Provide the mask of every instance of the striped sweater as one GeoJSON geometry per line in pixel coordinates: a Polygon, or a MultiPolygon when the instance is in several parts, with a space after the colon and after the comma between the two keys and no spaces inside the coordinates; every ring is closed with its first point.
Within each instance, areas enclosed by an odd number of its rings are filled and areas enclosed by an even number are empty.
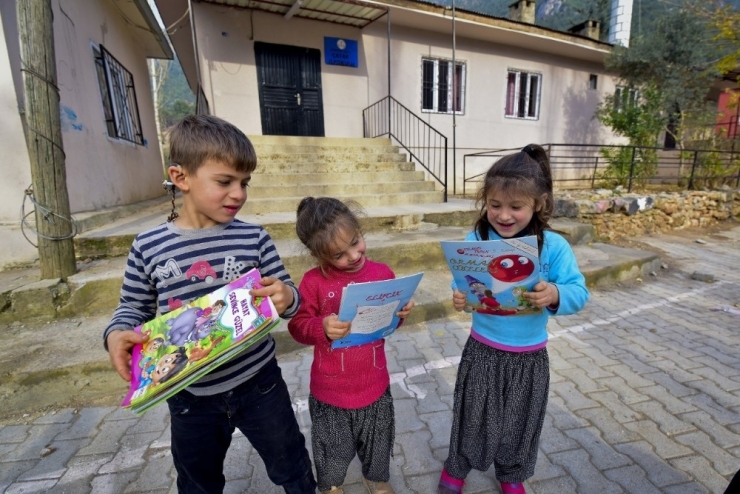
{"type": "MultiPolygon", "coordinates": [[[[258,268],[263,277],[277,277],[294,291],[294,303],[282,314],[282,318],[290,318],[298,311],[300,296],[283,265],[274,244],[268,234],[261,226],[234,220],[232,222],[204,229],[180,229],[170,222],[160,225],[138,235],[132,245],[128,258],[119,304],[103,336],[105,342],[110,331],[121,329],[128,330],[154,318],[158,314],[164,314],[199,297],[203,296],[232,281],[252,268],[258,268]]],[[[275,356],[275,344],[272,336],[268,335],[225,364],[214,370],[186,389],[196,395],[210,395],[227,391],[247,380],[275,356]]]]}

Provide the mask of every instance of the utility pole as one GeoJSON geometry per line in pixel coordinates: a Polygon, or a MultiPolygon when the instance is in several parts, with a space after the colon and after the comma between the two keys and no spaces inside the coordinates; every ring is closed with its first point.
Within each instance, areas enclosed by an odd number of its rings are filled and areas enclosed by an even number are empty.
{"type": "Polygon", "coordinates": [[[22,115],[31,168],[32,186],[27,192],[35,207],[35,220],[42,279],[60,278],[64,279],[76,272],[73,238],[75,233],[75,227],[71,219],[66,177],[65,159],[60,123],[60,97],[57,85],[53,29],[53,14],[50,0],[22,0],[16,2],[24,96],[22,115]]]}

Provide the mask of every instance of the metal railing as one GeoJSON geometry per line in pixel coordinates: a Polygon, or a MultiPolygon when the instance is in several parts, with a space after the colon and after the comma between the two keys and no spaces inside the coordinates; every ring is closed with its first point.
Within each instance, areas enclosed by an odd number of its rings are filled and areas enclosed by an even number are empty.
{"type": "Polygon", "coordinates": [[[391,96],[387,96],[363,110],[363,129],[364,137],[369,138],[388,136],[393,139],[409,154],[411,161],[419,164],[442,186],[444,193],[444,202],[447,202],[448,195],[447,184],[447,138],[391,96]]]}
{"type": "MultiPolygon", "coordinates": [[[[550,159],[554,185],[559,188],[612,188],[621,185],[629,192],[638,187],[643,188],[670,186],[693,190],[704,187],[711,188],[728,185],[740,188],[740,151],[728,150],[703,150],[699,149],[669,150],[657,147],[606,145],[556,144],[543,144],[550,159]]],[[[522,148],[496,149],[477,153],[465,154],[463,158],[463,195],[466,195],[466,186],[471,183],[480,183],[488,168],[500,158],[522,148]]]]}

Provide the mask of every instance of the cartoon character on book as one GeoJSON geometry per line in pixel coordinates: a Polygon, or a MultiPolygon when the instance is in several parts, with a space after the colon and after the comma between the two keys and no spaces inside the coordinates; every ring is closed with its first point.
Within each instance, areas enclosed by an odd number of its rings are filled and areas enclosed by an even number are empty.
{"type": "Polygon", "coordinates": [[[170,379],[184,369],[189,362],[186,350],[184,347],[178,347],[177,349],[162,356],[157,362],[153,371],[150,375],[151,379],[151,384],[155,386],[160,383],[165,382],[170,379]]]}
{"type": "Polygon", "coordinates": [[[482,281],[470,275],[466,275],[465,278],[468,284],[470,290],[478,299],[480,305],[471,307],[472,310],[478,313],[486,314],[499,315],[503,316],[516,314],[518,310],[512,309],[502,308],[501,304],[497,301],[492,292],[482,281]]]}
{"type": "Polygon", "coordinates": [[[205,308],[197,307],[188,308],[182,312],[176,317],[167,321],[167,325],[171,327],[166,333],[167,340],[166,341],[168,345],[177,346],[182,346],[189,342],[193,342],[201,340],[210,334],[216,321],[226,304],[224,301],[219,299],[210,306],[205,308]]]}

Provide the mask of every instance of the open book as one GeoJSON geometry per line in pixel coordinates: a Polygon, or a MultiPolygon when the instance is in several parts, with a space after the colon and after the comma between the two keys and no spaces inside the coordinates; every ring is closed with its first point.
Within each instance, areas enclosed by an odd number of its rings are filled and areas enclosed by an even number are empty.
{"type": "Polygon", "coordinates": [[[332,342],[332,348],[344,348],[367,343],[381,339],[393,333],[397,328],[401,319],[396,315],[411,299],[424,273],[418,273],[413,275],[383,281],[359,283],[353,283],[344,288],[338,316],[339,321],[351,321],[351,327],[350,334],[332,342]]]}
{"type": "Polygon", "coordinates": [[[231,359],[272,330],[280,321],[276,310],[269,297],[251,297],[249,289],[262,287],[258,283],[262,276],[257,269],[252,269],[243,276],[205,296],[137,327],[133,330],[148,335],[149,339],[144,345],[137,345],[132,349],[131,370],[132,378],[130,389],[121,406],[130,408],[136,413],[142,413],[163,400],[175,394],[215,368],[231,359]]]}
{"type": "Polygon", "coordinates": [[[492,315],[507,316],[528,315],[541,313],[542,309],[533,306],[521,295],[526,292],[530,292],[540,279],[538,247],[536,235],[517,238],[483,241],[442,241],[441,245],[458,291],[467,293],[466,311],[492,315]]]}

